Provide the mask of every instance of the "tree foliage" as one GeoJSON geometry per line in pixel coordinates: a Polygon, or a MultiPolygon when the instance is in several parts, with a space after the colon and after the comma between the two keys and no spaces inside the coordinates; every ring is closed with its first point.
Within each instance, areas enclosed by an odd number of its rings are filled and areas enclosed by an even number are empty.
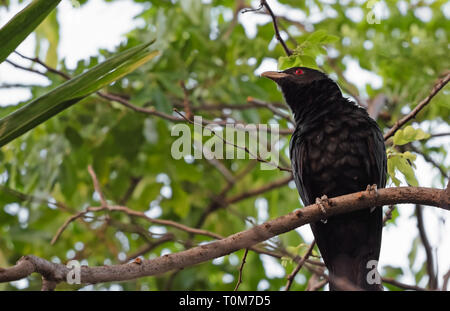
{"type": "MultiPolygon", "coordinates": [[[[273,23],[264,10],[241,14],[242,9],[251,7],[250,1],[151,0],[134,0],[142,5],[142,12],[136,17],[144,22],[126,35],[126,40],[114,51],[100,50],[96,56],[78,62],[75,68],[70,68],[57,55],[59,21],[51,14],[35,32],[36,37],[50,44],[46,54],[36,48],[36,55],[56,71],[43,70],[50,85],[31,87],[32,97],[37,98],[67,81],[59,72],[75,77],[113,55],[155,38],[154,48],[162,53],[101,92],[108,96],[91,95],[0,149],[0,267],[10,266],[26,253],[64,263],[73,258],[91,266],[120,263],[139,251],[146,258],[177,252],[210,240],[210,237],[192,234],[167,226],[155,225],[122,213],[89,213],[85,218],[72,222],[53,245],[49,242],[64,222],[73,214],[101,203],[86,167],[92,164],[107,203],[121,205],[159,219],[166,219],[227,236],[267,219],[283,215],[301,206],[296,190],[288,182],[256,195],[240,196],[290,176],[279,170],[261,170],[256,160],[249,159],[212,161],[187,157],[178,161],[169,154],[176,137],[170,136],[174,124],[187,123],[173,109],[199,115],[208,120],[263,124],[276,123],[287,132],[292,126],[287,119],[274,114],[272,110],[251,104],[252,99],[271,104],[285,111],[280,93],[268,79],[261,79],[255,72],[265,59],[275,59],[281,69],[299,64],[322,69],[338,80],[345,93],[374,111],[381,128],[385,131],[426,97],[437,79],[447,73],[450,67],[448,33],[449,21],[444,12],[447,1],[378,1],[384,11],[378,23],[369,23],[367,17],[373,12],[364,1],[277,1],[294,14],[279,16],[278,21],[287,45],[295,52],[288,58],[274,36],[273,23]],[[345,73],[354,61],[363,69],[375,75],[382,81],[378,87],[368,84],[359,88],[345,73]],[[244,24],[253,14],[266,16],[265,22],[256,25],[256,34],[251,34],[244,24]],[[139,109],[123,105],[124,101],[139,109]],[[227,180],[224,171],[233,177],[227,180]]],[[[447,86],[416,117],[413,124],[398,131],[389,143],[389,172],[392,184],[400,185],[399,171],[410,185],[422,185],[413,164],[418,153],[435,160],[441,171],[436,177],[436,186],[444,187],[448,167],[445,163],[449,145],[437,147],[429,143],[450,117],[450,109],[447,86]]],[[[140,278],[120,285],[124,290],[233,290],[238,277],[242,250],[214,261],[155,277],[140,278]]],[[[268,248],[281,254],[281,260],[249,251],[240,290],[278,290],[286,285],[285,276],[272,276],[266,261],[276,261],[287,276],[295,266],[291,256],[303,255],[307,248],[301,233],[291,231],[268,243],[268,248]]],[[[415,239],[410,255],[410,265],[419,285],[427,281],[426,262],[421,262],[417,271],[416,254],[421,240],[415,239]]],[[[305,290],[313,271],[303,268],[292,286],[292,290],[305,290]]],[[[280,135],[280,162],[289,166],[288,150],[289,135],[280,135]]],[[[405,272],[400,267],[387,266],[381,272],[385,277],[398,278],[405,272]]],[[[0,108],[0,118],[5,117],[26,103],[0,108]]],[[[29,276],[29,289],[40,289],[40,278],[29,276]]],[[[78,287],[60,284],[58,289],[73,289],[78,287]]],[[[94,289],[105,288],[111,284],[97,284],[94,289]]],[[[3,288],[14,289],[13,285],[4,283],[3,288]]],[[[2,6],[9,6],[9,0],[0,2],[2,6]]],[[[399,289],[392,285],[386,285],[391,290],[399,289]]],[[[82,7],[88,0],[78,2],[82,7]]]]}

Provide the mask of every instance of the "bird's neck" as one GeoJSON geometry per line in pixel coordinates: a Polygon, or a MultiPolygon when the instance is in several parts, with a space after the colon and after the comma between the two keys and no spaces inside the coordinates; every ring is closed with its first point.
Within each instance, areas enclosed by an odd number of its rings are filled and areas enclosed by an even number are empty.
{"type": "Polygon", "coordinates": [[[293,113],[296,124],[299,125],[314,121],[330,111],[336,109],[330,109],[335,105],[339,105],[343,97],[336,83],[331,80],[321,80],[319,81],[315,81],[302,87],[293,87],[283,91],[286,102],[290,107],[293,113]]]}

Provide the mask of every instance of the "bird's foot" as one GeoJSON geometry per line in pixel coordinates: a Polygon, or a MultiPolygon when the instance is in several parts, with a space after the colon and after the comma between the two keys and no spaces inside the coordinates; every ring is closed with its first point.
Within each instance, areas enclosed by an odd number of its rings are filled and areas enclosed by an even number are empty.
{"type": "MultiPolygon", "coordinates": [[[[378,192],[377,185],[375,184],[371,185],[368,185],[366,189],[367,193],[368,191],[370,195],[374,194],[377,198],[378,196],[378,192]]],[[[370,213],[372,213],[376,208],[376,206],[370,209],[370,213]]]]}
{"type": "Polygon", "coordinates": [[[325,195],[324,195],[320,198],[316,198],[316,200],[315,202],[319,207],[324,216],[323,220],[322,218],[321,221],[322,223],[326,224],[327,222],[327,216],[326,207],[329,207],[329,200],[327,196],[325,195]]]}
{"type": "Polygon", "coordinates": [[[378,194],[378,192],[377,185],[375,184],[371,185],[368,185],[366,189],[367,192],[368,190],[369,194],[375,193],[376,194],[378,194]]]}

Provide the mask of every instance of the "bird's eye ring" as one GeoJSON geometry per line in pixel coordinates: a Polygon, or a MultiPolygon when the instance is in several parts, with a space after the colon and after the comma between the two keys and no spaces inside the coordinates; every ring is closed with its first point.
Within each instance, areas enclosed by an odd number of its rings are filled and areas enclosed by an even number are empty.
{"type": "Polygon", "coordinates": [[[295,71],[295,75],[301,75],[305,72],[301,69],[298,69],[295,71]]]}

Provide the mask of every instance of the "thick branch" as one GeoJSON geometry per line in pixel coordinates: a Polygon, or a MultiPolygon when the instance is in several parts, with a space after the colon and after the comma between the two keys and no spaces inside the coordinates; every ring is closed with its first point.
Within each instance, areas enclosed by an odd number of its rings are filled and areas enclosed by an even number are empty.
{"type": "MultiPolygon", "coordinates": [[[[113,266],[81,267],[81,282],[87,284],[116,281],[122,281],[164,273],[168,271],[195,265],[215,258],[227,255],[240,249],[246,248],[306,224],[319,220],[324,217],[318,204],[313,204],[244,231],[232,235],[226,238],[206,244],[184,251],[137,263],[136,262],[113,266]]],[[[328,217],[369,207],[393,204],[410,203],[437,206],[441,206],[442,193],[446,190],[416,187],[400,187],[396,188],[379,189],[377,193],[363,191],[330,199],[327,213],[328,217]]],[[[64,265],[52,263],[34,256],[24,256],[15,266],[0,271],[0,282],[6,282],[20,279],[29,275],[34,272],[38,272],[48,280],[63,281],[68,271],[64,265]]],[[[446,201],[450,200],[447,196],[446,201]]]]}

